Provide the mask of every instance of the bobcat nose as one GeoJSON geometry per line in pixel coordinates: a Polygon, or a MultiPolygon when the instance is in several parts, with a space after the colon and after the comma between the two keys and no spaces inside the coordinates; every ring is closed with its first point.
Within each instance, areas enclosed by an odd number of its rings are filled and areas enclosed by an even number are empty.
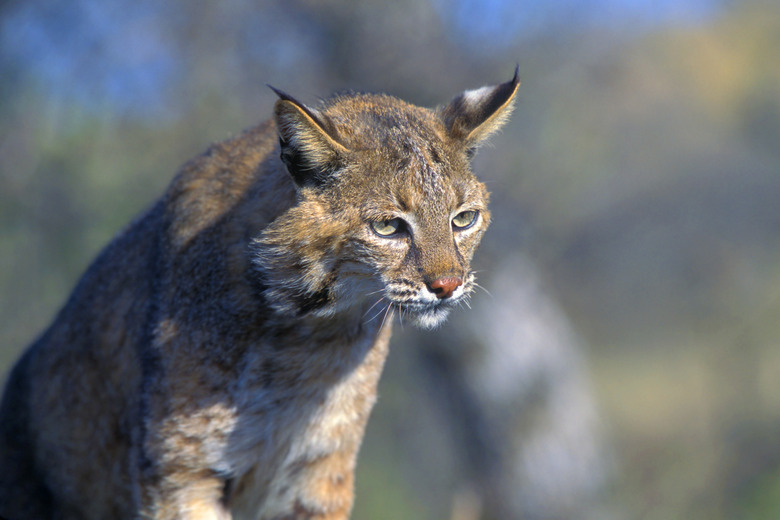
{"type": "Polygon", "coordinates": [[[462,280],[457,277],[441,277],[428,284],[429,289],[440,299],[443,299],[451,297],[453,293],[458,287],[462,285],[462,280]]]}

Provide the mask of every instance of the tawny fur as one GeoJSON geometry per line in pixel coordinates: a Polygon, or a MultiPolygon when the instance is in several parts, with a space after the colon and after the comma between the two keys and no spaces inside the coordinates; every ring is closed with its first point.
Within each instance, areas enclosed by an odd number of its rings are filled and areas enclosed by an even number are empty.
{"type": "Polygon", "coordinates": [[[342,94],[311,109],[280,92],[273,119],[209,150],[183,167],[161,199],[122,232],[92,264],[49,329],[30,347],[9,375],[0,411],[0,514],[10,519],[346,519],[351,511],[355,461],[387,351],[393,314],[425,327],[437,326],[451,308],[469,296],[475,284],[469,261],[489,221],[486,189],[470,172],[468,160],[475,147],[507,118],[518,84],[516,75],[510,82],[462,94],[440,110],[427,110],[384,95],[342,94]],[[381,236],[373,225],[403,221],[403,229],[392,236],[381,236]],[[445,298],[435,293],[436,279],[461,281],[445,298]],[[455,226],[452,219],[463,214],[476,216],[468,226],[455,226]]]}

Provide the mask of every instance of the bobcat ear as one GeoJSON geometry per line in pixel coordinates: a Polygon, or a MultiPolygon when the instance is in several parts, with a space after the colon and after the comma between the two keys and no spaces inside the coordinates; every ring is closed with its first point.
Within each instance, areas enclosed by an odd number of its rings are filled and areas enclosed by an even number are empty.
{"type": "Polygon", "coordinates": [[[269,86],[280,98],[274,106],[274,114],[281,146],[281,158],[296,183],[300,186],[319,183],[337,168],[343,155],[349,150],[337,141],[332,123],[325,117],[283,92],[269,85],[269,86]]]}
{"type": "Polygon", "coordinates": [[[469,150],[473,150],[490,135],[498,130],[505,123],[513,108],[516,93],[520,83],[518,77],[518,67],[516,67],[513,78],[508,82],[493,86],[489,86],[463,92],[442,109],[440,113],[448,132],[453,138],[463,141],[469,150]]]}

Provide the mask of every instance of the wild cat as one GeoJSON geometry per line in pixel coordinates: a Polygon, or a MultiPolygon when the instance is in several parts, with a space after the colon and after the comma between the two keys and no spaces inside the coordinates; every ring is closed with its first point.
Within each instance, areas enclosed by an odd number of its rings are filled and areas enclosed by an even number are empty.
{"type": "Polygon", "coordinates": [[[393,314],[422,327],[435,327],[475,289],[470,260],[490,220],[487,191],[470,170],[469,161],[477,147],[507,120],[519,85],[517,71],[509,82],[464,92],[439,109],[421,108],[387,95],[342,94],[310,107],[281,92],[270,120],[210,149],[184,166],[160,199],[109,244],[86,272],[53,323],[26,352],[9,375],[0,410],[0,513],[10,519],[347,519],[351,511],[356,458],[387,351],[393,314]]]}

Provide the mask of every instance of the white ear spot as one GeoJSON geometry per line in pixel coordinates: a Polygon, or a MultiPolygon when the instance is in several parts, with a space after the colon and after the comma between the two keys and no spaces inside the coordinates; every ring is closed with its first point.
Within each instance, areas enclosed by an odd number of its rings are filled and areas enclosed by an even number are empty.
{"type": "Polygon", "coordinates": [[[488,93],[494,87],[488,86],[483,87],[463,92],[463,101],[469,105],[474,105],[479,103],[488,93]]]}

